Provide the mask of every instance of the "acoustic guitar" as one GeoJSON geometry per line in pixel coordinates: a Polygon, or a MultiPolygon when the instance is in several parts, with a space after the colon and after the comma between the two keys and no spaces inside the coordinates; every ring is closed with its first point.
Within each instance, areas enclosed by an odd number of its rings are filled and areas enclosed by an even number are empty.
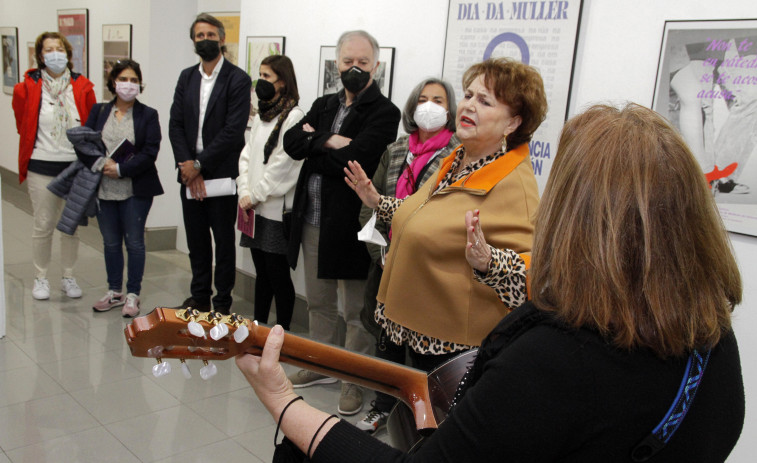
{"type": "MultiPolygon", "coordinates": [[[[396,447],[407,451],[415,443],[417,435],[429,435],[447,416],[459,381],[475,359],[476,350],[466,352],[442,365],[430,373],[365,355],[354,353],[341,348],[286,333],[279,360],[286,363],[353,383],[394,396],[408,406],[405,410],[396,407],[390,419],[393,429],[390,433],[396,447]],[[405,421],[406,417],[414,426],[408,426],[405,421]]],[[[215,369],[210,361],[227,359],[242,353],[260,354],[271,329],[236,314],[224,315],[217,312],[200,312],[193,308],[183,309],[156,308],[147,315],[135,318],[125,329],[125,337],[133,356],[155,358],[158,363],[153,369],[153,374],[160,376],[170,371],[170,364],[162,361],[167,358],[180,359],[185,376],[190,375],[184,360],[193,359],[203,360],[205,365],[200,372],[203,379],[213,376],[215,369]]]]}

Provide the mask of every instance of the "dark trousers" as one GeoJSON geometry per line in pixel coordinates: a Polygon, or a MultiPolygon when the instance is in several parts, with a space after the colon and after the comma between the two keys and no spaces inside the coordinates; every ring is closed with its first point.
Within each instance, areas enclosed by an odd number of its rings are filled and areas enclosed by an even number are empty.
{"type": "MultiPolygon", "coordinates": [[[[446,354],[420,354],[405,345],[398,345],[392,342],[386,332],[382,331],[376,346],[376,357],[386,360],[401,364],[405,364],[406,356],[409,353],[411,364],[414,368],[430,372],[443,363],[461,354],[463,352],[457,352],[446,354]]],[[[389,395],[377,391],[374,405],[379,411],[388,413],[396,403],[397,399],[389,395]]]]}
{"type": "Polygon", "coordinates": [[[211,300],[213,282],[217,293],[212,299],[213,307],[217,310],[226,311],[231,307],[236,268],[235,263],[236,254],[235,245],[235,225],[237,209],[237,195],[206,198],[201,201],[185,198],[186,186],[182,185],[180,191],[185,229],[192,273],[191,295],[198,303],[209,304],[211,300]],[[215,275],[213,275],[213,244],[215,244],[215,275]]]}
{"type": "Polygon", "coordinates": [[[126,287],[128,293],[140,294],[146,259],[144,235],[146,219],[153,201],[153,197],[139,197],[133,196],[127,199],[119,201],[99,200],[99,210],[97,216],[100,231],[103,237],[105,263],[109,289],[119,293],[122,291],[124,262],[123,249],[124,243],[128,254],[127,274],[128,278],[126,287]]]}
{"type": "Polygon", "coordinates": [[[255,320],[264,323],[268,322],[271,303],[275,297],[277,323],[281,325],[285,330],[289,330],[292,317],[295,299],[295,291],[290,274],[290,268],[285,254],[278,254],[266,252],[258,249],[250,249],[256,272],[255,284],[254,313],[255,320]]]}

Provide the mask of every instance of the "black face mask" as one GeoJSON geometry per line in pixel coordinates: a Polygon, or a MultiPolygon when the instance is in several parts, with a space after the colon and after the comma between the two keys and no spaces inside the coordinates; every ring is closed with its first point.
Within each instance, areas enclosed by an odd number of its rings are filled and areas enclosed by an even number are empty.
{"type": "Polygon", "coordinates": [[[200,56],[202,60],[207,62],[212,61],[220,55],[220,50],[219,41],[207,39],[195,42],[195,52],[200,56]]]}
{"type": "Polygon", "coordinates": [[[264,101],[268,101],[274,98],[276,92],[274,84],[262,78],[257,80],[255,88],[255,92],[259,100],[264,101]]]}
{"type": "Polygon", "coordinates": [[[371,77],[370,72],[365,71],[356,66],[352,66],[351,68],[341,73],[340,77],[344,88],[352,93],[356,94],[365,88],[371,77]]]}

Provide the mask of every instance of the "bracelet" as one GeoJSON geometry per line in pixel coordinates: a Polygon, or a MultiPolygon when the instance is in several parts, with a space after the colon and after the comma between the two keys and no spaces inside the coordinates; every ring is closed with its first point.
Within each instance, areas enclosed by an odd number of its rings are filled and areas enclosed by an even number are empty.
{"type": "Polygon", "coordinates": [[[303,396],[297,396],[297,397],[293,399],[289,402],[287,404],[283,409],[279,417],[279,418],[276,429],[274,439],[274,444],[276,444],[277,439],[282,420],[285,413],[290,406],[295,402],[299,400],[303,400],[303,396]]]}
{"type": "Polygon", "coordinates": [[[317,436],[326,424],[329,421],[333,418],[337,418],[337,415],[333,414],[332,414],[323,421],[323,422],[318,428],[313,436],[313,437],[308,448],[306,455],[308,459],[312,459],[311,452],[317,436]]]}

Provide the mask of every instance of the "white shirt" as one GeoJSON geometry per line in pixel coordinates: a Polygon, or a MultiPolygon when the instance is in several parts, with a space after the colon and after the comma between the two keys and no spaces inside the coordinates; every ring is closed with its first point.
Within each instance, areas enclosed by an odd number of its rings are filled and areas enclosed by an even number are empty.
{"type": "Polygon", "coordinates": [[[203,124],[209,99],[224,61],[222,54],[221,57],[210,75],[206,75],[203,70],[202,60],[199,65],[199,71],[202,78],[200,86],[199,111],[199,121],[198,134],[196,146],[197,153],[201,153],[204,149],[202,135],[203,124]]]}

